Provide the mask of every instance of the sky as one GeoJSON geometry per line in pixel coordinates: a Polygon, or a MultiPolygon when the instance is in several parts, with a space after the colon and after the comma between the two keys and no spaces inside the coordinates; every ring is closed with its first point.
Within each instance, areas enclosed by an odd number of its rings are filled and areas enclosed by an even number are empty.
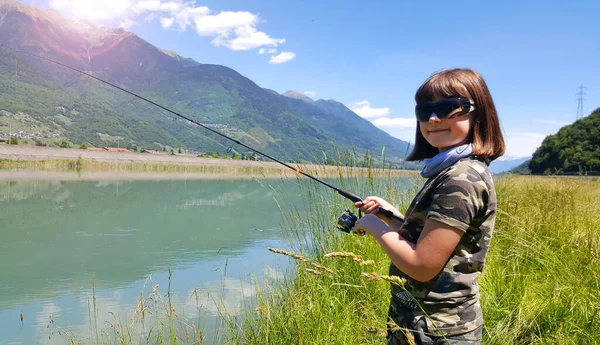
{"type": "Polygon", "coordinates": [[[344,104],[379,128],[400,139],[414,142],[416,122],[414,115],[414,95],[419,86],[432,74],[443,69],[460,67],[476,69],[484,77],[494,99],[507,145],[506,156],[524,157],[531,155],[547,135],[554,134],[562,127],[577,120],[578,87],[584,86],[583,114],[587,115],[600,106],[600,27],[597,23],[600,1],[592,0],[550,2],[546,1],[382,1],[327,1],[279,2],[263,0],[208,1],[178,0],[18,0],[23,3],[42,8],[51,8],[71,19],[85,19],[97,25],[125,28],[154,45],[200,62],[230,67],[262,87],[282,93],[292,89],[315,99],[333,99],[344,104]]]}

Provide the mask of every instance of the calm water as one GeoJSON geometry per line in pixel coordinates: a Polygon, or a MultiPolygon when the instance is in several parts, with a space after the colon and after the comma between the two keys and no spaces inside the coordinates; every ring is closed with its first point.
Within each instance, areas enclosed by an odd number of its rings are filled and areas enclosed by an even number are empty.
{"type": "Polygon", "coordinates": [[[201,324],[207,331],[207,343],[219,312],[224,306],[233,314],[242,302],[250,300],[255,293],[255,280],[279,279],[288,264],[288,258],[268,252],[268,247],[288,249],[288,245],[279,228],[283,216],[275,201],[302,209],[301,187],[296,181],[213,180],[175,181],[134,181],[0,182],[0,344],[66,344],[70,340],[60,331],[64,329],[85,339],[92,338],[90,324],[96,323],[111,334],[111,324],[128,323],[141,294],[147,295],[155,284],[165,299],[168,285],[168,268],[172,268],[171,299],[177,313],[193,319],[200,316],[201,324]],[[95,284],[97,316],[93,317],[93,289],[95,284]]]}

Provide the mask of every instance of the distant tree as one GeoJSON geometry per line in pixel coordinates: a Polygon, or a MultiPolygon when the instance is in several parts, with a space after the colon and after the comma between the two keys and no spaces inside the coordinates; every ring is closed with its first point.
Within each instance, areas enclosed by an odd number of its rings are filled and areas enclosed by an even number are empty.
{"type": "Polygon", "coordinates": [[[182,153],[182,149],[180,147],[178,150],[179,155],[180,154],[182,153]]]}
{"type": "Polygon", "coordinates": [[[88,148],[86,144],[84,143],[85,144],[81,144],[79,148],[85,150],[88,148]]]}
{"type": "Polygon", "coordinates": [[[11,138],[10,136],[9,143],[9,144],[14,145],[18,145],[19,143],[18,139],[16,137],[12,136],[11,138]]]}
{"type": "Polygon", "coordinates": [[[533,174],[586,174],[589,172],[600,172],[600,107],[588,116],[578,120],[574,123],[563,127],[555,134],[547,136],[542,143],[533,154],[532,158],[529,162],[528,167],[533,174]]]}
{"type": "Polygon", "coordinates": [[[62,148],[68,148],[70,147],[69,143],[65,140],[64,140],[60,143],[59,147],[62,148]]]}

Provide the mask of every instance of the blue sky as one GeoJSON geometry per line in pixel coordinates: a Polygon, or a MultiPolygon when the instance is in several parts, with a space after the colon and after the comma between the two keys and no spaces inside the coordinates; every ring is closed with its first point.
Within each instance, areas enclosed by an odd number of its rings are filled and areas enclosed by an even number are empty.
{"type": "Polygon", "coordinates": [[[140,0],[19,0],[23,3],[45,8],[52,8],[69,17],[85,18],[96,24],[113,27],[121,26],[157,46],[204,63],[220,64],[234,69],[263,87],[280,92],[295,90],[316,99],[334,99],[343,103],[393,136],[408,141],[414,138],[414,92],[431,73],[445,68],[466,67],[477,69],[486,80],[496,103],[507,144],[507,155],[526,156],[533,153],[545,136],[576,120],[577,110],[576,94],[578,86],[585,85],[584,115],[600,107],[600,27],[597,22],[600,5],[598,1],[576,1],[551,4],[547,1],[504,1],[500,2],[466,1],[451,2],[443,1],[326,1],[278,2],[259,0],[233,1],[140,0]]]}

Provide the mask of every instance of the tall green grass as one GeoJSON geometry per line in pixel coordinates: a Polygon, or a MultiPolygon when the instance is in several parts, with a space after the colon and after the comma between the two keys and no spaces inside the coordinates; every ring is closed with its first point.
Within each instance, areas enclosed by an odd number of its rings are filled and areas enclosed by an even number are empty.
{"type": "MultiPolygon", "coordinates": [[[[101,306],[97,305],[97,298],[95,284],[88,299],[88,318],[87,333],[60,326],[58,328],[58,334],[65,337],[61,340],[68,340],[71,345],[82,344],[119,344],[123,345],[144,344],[187,344],[196,345],[205,343],[205,333],[201,318],[191,320],[182,313],[177,311],[171,300],[171,280],[172,272],[169,267],[168,286],[166,292],[161,292],[158,288],[158,284],[154,284],[150,278],[147,279],[137,301],[137,306],[125,316],[111,311],[112,319],[103,324],[99,323],[98,313],[101,306]],[[151,291],[145,294],[148,284],[151,291]]],[[[194,297],[197,310],[202,308],[197,291],[194,297]]]]}
{"type": "MultiPolygon", "coordinates": [[[[231,323],[232,343],[237,344],[380,344],[385,340],[385,326],[389,297],[389,282],[385,281],[389,264],[389,260],[371,238],[343,233],[336,229],[337,219],[346,208],[356,212],[352,203],[327,188],[325,193],[322,186],[315,184],[306,193],[307,203],[311,206],[308,214],[284,210],[284,232],[291,234],[292,252],[271,251],[292,257],[295,262],[294,270],[286,281],[279,285],[263,287],[257,298],[257,305],[241,318],[231,323]]],[[[406,189],[398,184],[398,180],[391,177],[389,169],[375,168],[371,165],[365,179],[352,168],[340,167],[338,180],[333,183],[337,186],[363,196],[381,195],[400,209],[406,208],[417,188],[419,180],[415,179],[406,189]]]]}
{"type": "MultiPolygon", "coordinates": [[[[600,231],[600,180],[584,178],[525,177],[507,175],[496,178],[498,214],[490,252],[480,283],[484,316],[484,344],[600,344],[600,231]]],[[[294,263],[286,279],[275,285],[268,283],[260,287],[255,300],[247,306],[241,315],[223,311],[216,342],[226,344],[380,344],[385,342],[386,317],[389,300],[388,258],[372,238],[342,233],[336,229],[337,219],[345,208],[354,209],[351,203],[333,191],[314,182],[305,191],[305,200],[310,206],[309,213],[280,205],[284,218],[282,228],[290,237],[291,249],[269,248],[274,255],[287,255],[294,263]]],[[[205,342],[201,325],[176,314],[169,302],[154,291],[144,299],[142,295],[131,321],[119,323],[121,332],[102,333],[94,344],[199,344],[205,342]],[[122,335],[133,334],[140,323],[152,331],[143,338],[122,335]]],[[[414,177],[408,186],[402,185],[389,169],[375,168],[371,165],[366,174],[355,167],[339,166],[336,180],[330,183],[363,196],[380,195],[404,211],[422,183],[422,179],[414,177]]]]}
{"type": "Polygon", "coordinates": [[[600,244],[600,221],[600,181],[596,179],[576,178],[528,177],[509,176],[498,181],[499,213],[488,262],[481,280],[482,296],[485,320],[485,344],[600,344],[600,244]]]}
{"type": "MultiPolygon", "coordinates": [[[[499,203],[497,222],[486,267],[480,281],[485,322],[483,344],[600,344],[600,231],[600,181],[596,179],[504,176],[496,180],[499,203]]],[[[386,314],[389,301],[389,283],[380,277],[387,274],[389,260],[372,238],[340,233],[335,229],[336,218],[347,205],[334,192],[328,198],[309,190],[307,198],[313,209],[307,214],[292,214],[284,226],[296,233],[294,253],[275,252],[295,257],[294,273],[281,286],[263,288],[255,309],[251,310],[230,329],[235,344],[380,344],[384,342],[386,314]],[[338,252],[347,253],[345,257],[327,255],[338,252]]],[[[368,184],[361,186],[349,170],[340,183],[351,181],[348,188],[362,195],[382,195],[404,211],[419,184],[412,188],[400,193],[390,180],[370,179],[368,184]]],[[[374,176],[386,172],[374,171],[374,176]]]]}

